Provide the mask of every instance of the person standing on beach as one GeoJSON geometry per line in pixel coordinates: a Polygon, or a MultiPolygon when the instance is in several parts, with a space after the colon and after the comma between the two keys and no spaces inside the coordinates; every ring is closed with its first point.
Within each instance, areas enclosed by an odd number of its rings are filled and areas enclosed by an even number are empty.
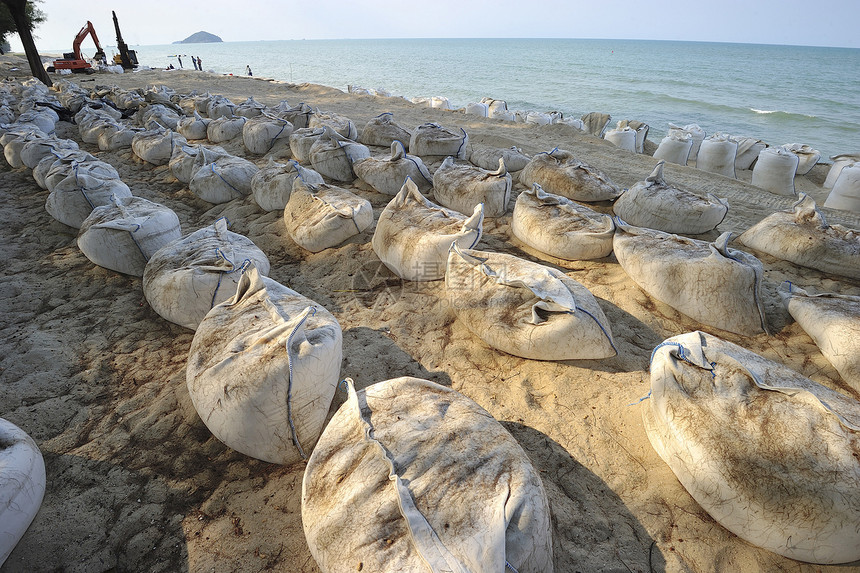
{"type": "Polygon", "coordinates": [[[249,65],[246,66],[247,75],[249,76],[253,76],[252,71],[249,65]]]}
{"type": "Polygon", "coordinates": [[[200,57],[198,55],[197,60],[197,62],[199,70],[200,71],[202,71],[202,61],[200,57]]]}
{"type": "Polygon", "coordinates": [[[181,70],[182,67],[183,68],[182,60],[180,55],[177,55],[178,61],[181,70]]]}

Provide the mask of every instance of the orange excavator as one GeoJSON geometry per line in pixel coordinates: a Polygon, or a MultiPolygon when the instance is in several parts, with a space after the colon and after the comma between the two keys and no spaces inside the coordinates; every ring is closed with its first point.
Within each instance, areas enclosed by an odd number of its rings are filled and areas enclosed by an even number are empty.
{"type": "Polygon", "coordinates": [[[91,72],[92,65],[84,59],[81,53],[80,47],[87,35],[91,35],[96,47],[96,52],[94,57],[95,61],[106,62],[106,56],[100,44],[92,23],[88,20],[86,24],[74,38],[73,45],[73,52],[65,53],[63,59],[58,59],[53,62],[53,67],[57,70],[64,69],[68,69],[75,73],[87,72],[91,72]]]}

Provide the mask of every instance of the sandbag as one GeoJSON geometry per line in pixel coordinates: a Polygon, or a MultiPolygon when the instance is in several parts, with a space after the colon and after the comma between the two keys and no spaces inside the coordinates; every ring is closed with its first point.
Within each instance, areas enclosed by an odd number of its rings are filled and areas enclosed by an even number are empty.
{"type": "Polygon", "coordinates": [[[341,136],[326,124],[323,134],[312,144],[309,153],[309,158],[313,169],[325,177],[342,182],[353,182],[356,177],[353,167],[353,163],[361,159],[370,158],[370,151],[366,146],[341,136]]]}
{"type": "Polygon", "coordinates": [[[79,229],[94,208],[111,204],[113,195],[118,198],[131,197],[132,194],[128,186],[119,179],[101,179],[85,173],[80,170],[74,170],[72,174],[68,176],[54,186],[46,200],[46,209],[53,218],[69,226],[79,229]]]}
{"type": "Polygon", "coordinates": [[[616,199],[623,191],[616,185],[601,171],[575,158],[574,153],[556,148],[551,151],[539,153],[533,157],[520,174],[520,183],[531,188],[536,182],[547,192],[577,201],[593,202],[616,199]]]}
{"type": "Polygon", "coordinates": [[[468,115],[475,115],[481,117],[489,117],[489,107],[486,103],[472,102],[468,102],[465,107],[464,113],[468,115]]]}
{"type": "Polygon", "coordinates": [[[580,117],[583,124],[583,130],[588,133],[598,138],[602,138],[611,120],[611,116],[608,114],[597,112],[590,112],[580,117]]]}
{"type": "MultiPolygon", "coordinates": [[[[213,120],[216,119],[226,117],[234,117],[235,113],[236,105],[226,97],[218,95],[214,95],[207,100],[205,106],[205,115],[213,120]]],[[[202,110],[197,109],[202,113],[202,110]]]]}
{"type": "Polygon", "coordinates": [[[207,126],[207,139],[213,143],[220,143],[229,141],[241,135],[245,124],[248,120],[242,116],[221,116],[211,120],[207,126]]]}
{"type": "Polygon", "coordinates": [[[617,230],[614,237],[613,248],[617,260],[630,278],[649,295],[701,323],[741,335],[752,336],[768,331],[760,293],[763,270],[761,262],[752,255],[727,247],[732,233],[725,232],[712,243],[630,225],[616,219],[617,230]]]}
{"type": "Polygon", "coordinates": [[[532,158],[523,153],[521,149],[514,146],[507,148],[499,148],[484,146],[474,146],[469,161],[480,168],[488,170],[495,170],[499,164],[499,160],[502,159],[507,169],[511,173],[519,172],[524,168],[532,158]]]}
{"type": "Polygon", "coordinates": [[[136,156],[145,161],[157,165],[166,165],[169,161],[176,146],[180,146],[186,144],[187,140],[182,136],[168,129],[155,129],[137,133],[132,140],[132,150],[136,156]]]}
{"type": "Polygon", "coordinates": [[[696,160],[696,168],[705,171],[721,175],[732,178],[736,178],[735,169],[735,163],[738,147],[738,143],[729,136],[724,134],[716,133],[702,141],[696,160]]]}
{"type": "Polygon", "coordinates": [[[829,170],[825,180],[822,186],[826,189],[832,189],[838,178],[843,168],[853,163],[860,163],[860,153],[854,153],[852,154],[842,154],[831,156],[830,158],[833,162],[829,170]]]}
{"type": "Polygon", "coordinates": [[[802,193],[791,209],[771,214],[739,236],[738,241],[748,247],[798,265],[819,270],[826,273],[860,279],[860,231],[848,229],[840,225],[829,225],[810,196],[802,193]]]}
{"type": "Polygon", "coordinates": [[[677,130],[670,130],[667,134],[661,141],[653,155],[654,159],[661,160],[683,166],[687,164],[693,144],[693,140],[692,135],[686,132],[677,130]]]}
{"type": "MultiPolygon", "coordinates": [[[[81,163],[92,160],[96,161],[96,157],[89,153],[79,149],[77,150],[60,150],[46,156],[33,168],[32,175],[35,181],[40,188],[47,189],[46,179],[49,172],[57,165],[70,165],[76,162],[81,163]]],[[[116,178],[120,178],[117,173],[116,178]]]]}
{"type": "Polygon", "coordinates": [[[322,128],[327,126],[333,131],[344,138],[355,141],[358,137],[357,129],[352,120],[345,116],[332,112],[323,112],[318,109],[315,113],[308,118],[308,128],[322,128]]]}
{"type": "Polygon", "coordinates": [[[752,164],[758,157],[761,151],[767,147],[766,143],[758,139],[749,137],[734,137],[738,144],[735,161],[735,170],[749,170],[752,164]]]}
{"type": "Polygon", "coordinates": [[[838,209],[860,213],[860,161],[846,166],[840,171],[839,176],[832,188],[825,201],[824,206],[829,208],[838,209]]]}
{"type": "Polygon", "coordinates": [[[391,195],[396,195],[402,187],[405,180],[409,178],[423,191],[428,191],[433,185],[432,176],[420,157],[408,154],[400,141],[395,140],[391,144],[391,157],[380,159],[369,157],[356,160],[353,165],[353,170],[358,177],[380,193],[391,195]]]}
{"type": "Polygon", "coordinates": [[[723,527],[750,543],[792,559],[816,563],[843,563],[860,559],[860,403],[739,346],[699,331],[668,338],[653,351],[651,362],[651,392],[643,410],[643,421],[651,444],[692,497],[723,527]]]}
{"type": "Polygon", "coordinates": [[[77,155],[71,156],[64,156],[52,162],[44,176],[44,186],[50,193],[61,182],[67,178],[85,174],[100,179],[120,179],[118,171],[110,164],[96,159],[92,156],[86,153],[91,159],[77,155]]]}
{"type": "Polygon", "coordinates": [[[243,128],[242,134],[244,146],[250,153],[261,155],[274,151],[278,151],[289,146],[289,138],[293,131],[293,125],[288,121],[267,113],[262,113],[247,121],[243,128]]]}
{"type": "Polygon", "coordinates": [[[515,204],[511,221],[511,230],[518,239],[527,245],[551,256],[566,260],[588,260],[606,257],[612,252],[613,237],[615,230],[615,224],[611,216],[600,213],[561,196],[545,193],[537,183],[520,193],[515,204]]]}
{"type": "Polygon", "coordinates": [[[297,178],[294,182],[289,200],[284,210],[284,219],[287,232],[296,244],[310,252],[318,252],[338,245],[349,238],[366,230],[373,222],[373,213],[371,203],[345,189],[326,184],[312,185],[297,178]]]}
{"type": "Polygon", "coordinates": [[[193,116],[181,118],[178,122],[175,130],[188,140],[194,140],[207,139],[208,127],[212,120],[209,118],[203,118],[195,109],[193,116]]]}
{"type": "Polygon", "coordinates": [[[470,215],[478,204],[483,204],[484,216],[491,218],[503,216],[507,210],[507,204],[510,198],[512,186],[512,177],[507,171],[503,158],[499,159],[497,168],[494,172],[468,164],[455,164],[453,157],[448,156],[433,175],[433,191],[436,201],[442,205],[466,215],[470,215]]]}
{"type": "Polygon", "coordinates": [[[556,269],[506,254],[461,249],[454,243],[449,253],[445,277],[447,299],[458,318],[471,332],[493,348],[524,358],[540,360],[600,359],[615,356],[616,350],[608,321],[591,293],[582,285],[556,269]]]}
{"type": "Polygon", "coordinates": [[[314,115],[313,109],[308,105],[304,103],[291,107],[286,101],[282,101],[278,106],[270,109],[271,113],[290,122],[296,130],[308,128],[309,118],[314,115]]]}
{"type": "Polygon", "coordinates": [[[412,134],[407,130],[394,121],[392,112],[386,112],[372,119],[367,123],[362,131],[358,141],[363,144],[384,147],[390,147],[394,141],[399,141],[407,152],[410,139],[412,134]]]}
{"type": "Polygon", "coordinates": [[[302,486],[302,522],[310,551],[323,573],[346,571],[485,572],[553,573],[551,513],[541,479],[518,443],[489,413],[468,398],[455,391],[423,379],[403,377],[374,384],[356,393],[352,380],[346,379],[348,398],[329,422],[308,462],[302,486]]]}
{"type": "Polygon", "coordinates": [[[417,127],[412,133],[409,144],[409,149],[412,154],[422,157],[444,157],[451,156],[461,159],[466,159],[468,140],[468,135],[461,127],[459,133],[448,129],[436,123],[425,123],[417,127]]]}
{"type": "Polygon", "coordinates": [[[75,141],[68,139],[61,139],[54,137],[43,138],[39,137],[30,139],[25,136],[24,142],[20,149],[20,160],[23,165],[30,169],[34,169],[42,159],[48,156],[54,156],[65,151],[74,151],[79,149],[78,145],[75,141]]]}
{"type": "Polygon", "coordinates": [[[488,97],[483,97],[480,102],[488,105],[488,117],[496,117],[504,112],[508,111],[507,105],[506,101],[492,98],[488,97]]]}
{"type": "Polygon", "coordinates": [[[239,198],[244,197],[251,193],[251,179],[259,169],[255,164],[245,159],[228,154],[221,155],[217,153],[211,153],[207,148],[201,148],[196,156],[192,172],[192,176],[188,184],[189,189],[197,196],[205,201],[216,204],[224,203],[239,198]]]}
{"type": "Polygon", "coordinates": [[[753,169],[751,184],[778,195],[795,196],[794,178],[799,160],[797,156],[781,147],[770,147],[761,151],[753,169]]]}
{"type": "Polygon", "coordinates": [[[619,126],[604,133],[604,139],[619,148],[632,152],[636,152],[636,131],[628,126],[623,127],[619,125],[619,126]]]}
{"type": "Polygon", "coordinates": [[[817,163],[821,156],[819,151],[806,144],[793,143],[781,146],[794,154],[798,156],[798,163],[796,171],[796,175],[806,175],[817,163]]]}
{"type": "Polygon", "coordinates": [[[120,125],[113,125],[106,128],[99,133],[97,140],[98,147],[102,151],[115,151],[130,148],[134,140],[135,135],[143,131],[141,128],[132,128],[120,125]]]}
{"type": "Polygon", "coordinates": [[[643,122],[634,120],[622,120],[617,123],[617,127],[620,128],[628,127],[634,130],[635,134],[635,153],[644,153],[644,146],[650,127],[649,125],[643,122]]]}
{"type": "Polygon", "coordinates": [[[176,110],[163,104],[145,104],[140,106],[134,117],[138,125],[145,126],[154,121],[167,128],[172,130],[176,130],[180,117],[176,110]]]}
{"type": "Polygon", "coordinates": [[[96,207],[82,223],[77,240],[78,246],[86,257],[95,264],[111,270],[135,276],[142,277],[146,264],[156,251],[182,236],[179,217],[169,208],[142,198],[133,196],[123,198],[113,197],[111,204],[96,207]]]}
{"type": "Polygon", "coordinates": [[[702,144],[706,136],[706,132],[697,124],[689,124],[682,127],[671,123],[669,123],[669,133],[674,132],[680,134],[685,133],[689,134],[692,140],[688,161],[697,161],[699,152],[702,144]]]}
{"type": "Polygon", "coordinates": [[[788,281],[780,286],[779,293],[786,308],[794,319],[813,340],[823,355],[836,368],[843,380],[860,393],[860,297],[833,293],[811,294],[788,281]]]}
{"type": "MultiPolygon", "coordinates": [[[[11,137],[7,137],[3,145],[5,159],[14,170],[25,166],[21,156],[22,151],[26,144],[37,141],[51,140],[43,132],[36,130],[21,131],[18,135],[11,137]]],[[[7,132],[7,135],[11,132],[7,132]]]]}
{"type": "Polygon", "coordinates": [[[701,234],[712,230],[723,221],[728,211],[728,201],[709,194],[704,198],[691,192],[668,183],[663,178],[664,161],[660,161],[646,180],[638,182],[620,196],[613,206],[614,213],[623,220],[635,226],[657,229],[669,233],[692,234],[701,234]]]}
{"type": "Polygon", "coordinates": [[[208,312],[196,330],[189,352],[187,368],[187,386],[194,408],[213,435],[229,447],[251,457],[278,464],[288,464],[307,459],[320,435],[338,383],[342,356],[342,330],[334,316],[314,301],[262,275],[252,265],[241,277],[234,295],[208,312]]]}
{"type": "Polygon", "coordinates": [[[453,242],[463,248],[472,249],[479,241],[482,233],[483,215],[483,205],[477,205],[470,217],[435,204],[425,198],[414,181],[407,179],[399,192],[385,207],[379,217],[371,243],[376,255],[394,273],[405,280],[418,281],[430,281],[444,278],[448,252],[453,242]]]}
{"type": "Polygon", "coordinates": [[[43,457],[34,440],[23,429],[0,417],[0,566],[2,566],[30,525],[42,503],[46,487],[46,473],[43,457]]]}
{"type": "Polygon", "coordinates": [[[296,130],[289,136],[289,142],[292,155],[295,160],[306,165],[310,163],[310,150],[313,145],[326,131],[322,128],[301,128],[296,130]]]}
{"type": "Polygon", "coordinates": [[[144,295],[153,310],[163,318],[178,325],[195,330],[211,308],[234,295],[241,276],[252,264],[260,274],[268,275],[270,266],[267,257],[250,239],[228,230],[226,218],[220,218],[210,225],[168,244],[154,253],[145,267],[142,282],[144,295]]]}
{"type": "Polygon", "coordinates": [[[242,116],[251,119],[260,116],[265,112],[266,107],[263,103],[258,102],[251,96],[244,101],[237,105],[233,113],[237,116],[242,116]]]}
{"type": "Polygon", "coordinates": [[[314,170],[302,167],[296,161],[292,160],[285,164],[277,163],[272,161],[265,167],[259,170],[251,179],[251,190],[255,201],[264,211],[274,211],[283,210],[289,200],[294,181],[299,178],[311,185],[319,185],[324,183],[322,176],[314,170]]]}

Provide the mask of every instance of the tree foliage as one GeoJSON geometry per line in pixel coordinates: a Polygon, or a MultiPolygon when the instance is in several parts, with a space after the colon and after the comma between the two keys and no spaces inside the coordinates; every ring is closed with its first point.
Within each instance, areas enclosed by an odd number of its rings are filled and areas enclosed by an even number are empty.
{"type": "MultiPolygon", "coordinates": [[[[0,1],[0,44],[7,42],[9,35],[18,33],[17,27],[7,4],[5,1],[0,1]]],[[[47,16],[36,6],[39,0],[25,2],[25,10],[31,32],[35,25],[37,25],[45,21],[47,16]]]]}

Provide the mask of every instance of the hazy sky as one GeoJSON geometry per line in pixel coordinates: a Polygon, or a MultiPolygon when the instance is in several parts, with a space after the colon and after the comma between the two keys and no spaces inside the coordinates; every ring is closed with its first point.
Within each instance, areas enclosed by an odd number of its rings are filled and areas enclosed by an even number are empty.
{"type": "MultiPolygon", "coordinates": [[[[168,44],[202,30],[218,35],[226,42],[293,39],[485,37],[648,39],[835,46],[860,48],[860,35],[857,31],[858,0],[833,0],[820,4],[804,0],[544,0],[535,4],[521,0],[335,0],[294,2],[267,0],[216,0],[185,2],[173,0],[149,0],[130,2],[91,0],[73,2],[69,0],[44,0],[38,4],[48,19],[34,31],[40,52],[69,51],[75,34],[91,20],[103,46],[117,44],[110,11],[116,9],[125,42],[133,46],[168,44]]],[[[22,50],[17,34],[9,37],[13,50],[22,50]]],[[[85,52],[92,49],[92,40],[85,40],[85,52]]]]}

